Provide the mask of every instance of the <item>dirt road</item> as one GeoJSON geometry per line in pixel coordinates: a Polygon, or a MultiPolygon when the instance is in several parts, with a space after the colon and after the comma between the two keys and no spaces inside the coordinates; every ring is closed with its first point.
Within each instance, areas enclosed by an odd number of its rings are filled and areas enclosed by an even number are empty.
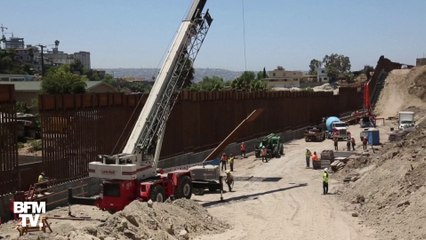
{"type": "MultiPolygon", "coordinates": [[[[373,231],[363,226],[359,219],[352,217],[350,211],[345,211],[342,203],[337,200],[335,193],[338,183],[333,178],[333,174],[330,175],[330,195],[322,195],[322,170],[306,169],[304,155],[306,147],[318,153],[325,149],[333,149],[333,144],[331,140],[318,143],[312,142],[306,143],[302,138],[285,144],[285,155],[278,159],[272,159],[267,163],[263,163],[259,160],[255,160],[254,156],[236,161],[234,176],[236,176],[237,180],[234,187],[235,191],[224,193],[225,202],[214,201],[219,199],[219,194],[206,194],[202,196],[194,196],[193,199],[208,208],[209,213],[216,217],[228,221],[234,228],[221,234],[198,237],[197,240],[218,239],[294,239],[305,240],[320,239],[334,240],[351,239],[375,239],[373,231]]],[[[361,147],[358,140],[360,129],[358,125],[349,127],[352,133],[356,138],[358,142],[356,151],[361,152],[361,147]]],[[[339,142],[340,150],[347,145],[343,142],[339,142]]]]}

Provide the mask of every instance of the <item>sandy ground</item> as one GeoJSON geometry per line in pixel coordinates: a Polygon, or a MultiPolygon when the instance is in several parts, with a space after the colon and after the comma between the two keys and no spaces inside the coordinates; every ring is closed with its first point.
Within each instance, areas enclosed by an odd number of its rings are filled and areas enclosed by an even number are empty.
{"type": "MultiPolygon", "coordinates": [[[[312,142],[306,143],[302,138],[285,144],[285,155],[278,159],[272,159],[267,163],[263,163],[259,160],[255,160],[254,156],[244,159],[237,160],[234,175],[242,181],[235,181],[234,192],[224,193],[225,203],[218,202],[219,194],[206,194],[202,196],[196,196],[192,198],[207,208],[210,214],[220,219],[228,221],[234,228],[221,234],[204,236],[195,239],[201,240],[230,239],[298,239],[303,240],[322,239],[333,240],[352,239],[376,239],[373,230],[369,229],[357,218],[351,216],[352,212],[345,209],[337,197],[337,190],[340,183],[333,179],[333,173],[330,174],[330,195],[322,195],[322,170],[306,169],[304,155],[306,147],[318,153],[326,149],[333,149],[333,144],[331,140],[318,143],[312,142]]],[[[361,129],[358,124],[350,127],[351,132],[358,140],[361,129]]],[[[387,139],[386,132],[387,126],[380,126],[382,143],[387,139]]],[[[357,145],[355,152],[362,153],[361,146],[357,145]]],[[[339,148],[343,149],[345,142],[339,142],[339,148]]]]}

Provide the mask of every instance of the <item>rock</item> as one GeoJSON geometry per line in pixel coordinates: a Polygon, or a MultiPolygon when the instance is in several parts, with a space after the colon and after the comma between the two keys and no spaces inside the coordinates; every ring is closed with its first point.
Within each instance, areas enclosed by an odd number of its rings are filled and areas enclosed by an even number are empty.
{"type": "Polygon", "coordinates": [[[360,215],[358,213],[354,212],[352,213],[352,217],[358,217],[360,215]]]}
{"type": "Polygon", "coordinates": [[[123,234],[128,238],[134,240],[141,240],[141,238],[136,236],[137,235],[133,232],[127,229],[123,231],[123,234]]]}
{"type": "Polygon", "coordinates": [[[153,202],[150,198],[147,203],[147,206],[151,208],[153,207],[153,202]]]}
{"type": "Polygon", "coordinates": [[[165,231],[171,235],[174,235],[174,228],[173,223],[171,223],[167,226],[166,226],[165,230],[167,230],[165,231]]]}
{"type": "Polygon", "coordinates": [[[357,195],[356,198],[356,202],[359,203],[364,203],[365,201],[365,197],[361,195],[357,195]]]}
{"type": "Polygon", "coordinates": [[[178,239],[182,239],[184,240],[189,239],[189,237],[188,232],[184,229],[183,229],[179,232],[178,239]]]}
{"type": "Polygon", "coordinates": [[[139,223],[138,222],[135,218],[135,216],[131,215],[126,215],[125,218],[133,225],[137,227],[139,227],[139,223]]]}
{"type": "Polygon", "coordinates": [[[354,176],[352,177],[351,178],[352,183],[353,182],[357,181],[360,177],[358,176],[354,176]]]}
{"type": "Polygon", "coordinates": [[[403,201],[397,204],[397,207],[400,207],[406,205],[410,205],[410,203],[407,199],[406,201],[403,201]]]}
{"type": "Polygon", "coordinates": [[[85,231],[89,234],[95,236],[97,236],[97,230],[96,228],[92,226],[87,226],[89,227],[85,227],[85,231]]]}

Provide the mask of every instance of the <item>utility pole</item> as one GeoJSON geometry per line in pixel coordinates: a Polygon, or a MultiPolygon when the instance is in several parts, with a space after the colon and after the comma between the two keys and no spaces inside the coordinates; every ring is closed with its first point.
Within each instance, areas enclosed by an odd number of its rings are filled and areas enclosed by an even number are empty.
{"type": "Polygon", "coordinates": [[[44,49],[46,46],[40,44],[36,46],[39,46],[41,50],[40,49],[41,53],[41,75],[43,78],[44,74],[44,49]]]}

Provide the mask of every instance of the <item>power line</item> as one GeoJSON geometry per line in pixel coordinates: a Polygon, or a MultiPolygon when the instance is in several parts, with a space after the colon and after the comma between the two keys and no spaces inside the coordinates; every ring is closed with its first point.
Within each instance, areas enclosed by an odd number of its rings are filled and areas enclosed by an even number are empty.
{"type": "Polygon", "coordinates": [[[240,1],[242,2],[242,12],[243,28],[243,44],[244,60],[244,70],[247,71],[247,65],[246,48],[246,41],[245,24],[245,11],[244,0],[240,1]]]}

